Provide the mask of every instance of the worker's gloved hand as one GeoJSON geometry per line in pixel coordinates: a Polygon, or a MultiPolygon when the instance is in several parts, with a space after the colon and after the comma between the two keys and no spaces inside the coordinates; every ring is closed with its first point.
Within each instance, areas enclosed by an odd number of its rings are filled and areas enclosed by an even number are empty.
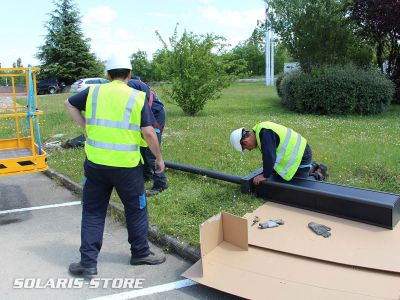
{"type": "Polygon", "coordinates": [[[322,224],[319,224],[314,222],[310,222],[308,225],[309,228],[318,235],[322,235],[325,238],[329,237],[331,234],[330,229],[331,231],[331,228],[322,224]]]}
{"type": "Polygon", "coordinates": [[[277,227],[284,224],[284,221],[281,219],[276,219],[274,220],[269,220],[263,223],[260,223],[258,226],[259,229],[261,229],[277,227]]]}

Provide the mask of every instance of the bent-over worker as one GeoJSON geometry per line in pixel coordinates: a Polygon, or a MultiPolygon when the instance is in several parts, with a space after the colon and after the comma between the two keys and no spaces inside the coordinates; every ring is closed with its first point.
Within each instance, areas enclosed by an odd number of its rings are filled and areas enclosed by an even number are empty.
{"type": "Polygon", "coordinates": [[[318,165],[312,162],[312,151],[305,138],[298,133],[291,129],[281,125],[267,121],[255,125],[250,131],[244,128],[240,128],[233,131],[230,136],[230,141],[235,150],[242,152],[246,149],[250,151],[257,148],[261,151],[263,163],[263,173],[257,176],[253,180],[254,184],[256,185],[270,177],[274,171],[284,180],[289,181],[294,177],[308,178],[316,180],[324,180],[327,175],[327,168],[323,165],[318,165]]]}

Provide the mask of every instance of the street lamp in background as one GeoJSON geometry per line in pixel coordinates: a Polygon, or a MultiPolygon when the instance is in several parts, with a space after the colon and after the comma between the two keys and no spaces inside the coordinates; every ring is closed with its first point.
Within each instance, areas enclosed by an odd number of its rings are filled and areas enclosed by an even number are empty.
{"type": "Polygon", "coordinates": [[[266,63],[266,68],[265,72],[266,76],[265,75],[266,81],[266,86],[270,86],[274,85],[274,35],[273,31],[268,25],[268,3],[269,2],[265,1],[265,19],[266,37],[265,41],[266,63]]]}

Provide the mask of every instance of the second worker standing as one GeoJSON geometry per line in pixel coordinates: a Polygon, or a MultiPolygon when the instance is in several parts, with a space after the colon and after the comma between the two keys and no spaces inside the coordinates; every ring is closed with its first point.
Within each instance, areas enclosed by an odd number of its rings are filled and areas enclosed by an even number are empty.
{"type": "MultiPolygon", "coordinates": [[[[160,147],[161,147],[162,135],[165,125],[166,116],[165,109],[163,103],[159,99],[156,93],[145,83],[138,76],[134,76],[131,80],[128,81],[128,86],[135,89],[146,93],[146,99],[156,120],[156,124],[154,128],[157,135],[160,147]]],[[[168,188],[166,177],[164,172],[156,173],[155,164],[155,157],[148,147],[141,147],[141,152],[144,162],[143,170],[144,176],[145,181],[149,180],[153,180],[153,187],[149,190],[146,191],[146,196],[150,197],[156,195],[164,190],[168,188]]]]}

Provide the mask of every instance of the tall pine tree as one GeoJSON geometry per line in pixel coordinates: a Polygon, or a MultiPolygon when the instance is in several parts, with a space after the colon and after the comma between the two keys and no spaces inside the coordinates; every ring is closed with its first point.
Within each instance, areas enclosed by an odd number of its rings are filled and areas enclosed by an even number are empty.
{"type": "Polygon", "coordinates": [[[48,32],[45,38],[45,44],[38,48],[37,58],[41,61],[40,69],[41,67],[40,78],[57,78],[69,85],[79,78],[104,76],[104,66],[90,50],[89,39],[84,38],[81,27],[80,15],[75,3],[71,0],[61,0],[58,2],[54,2],[56,9],[50,15],[50,20],[45,26],[48,32]]]}

